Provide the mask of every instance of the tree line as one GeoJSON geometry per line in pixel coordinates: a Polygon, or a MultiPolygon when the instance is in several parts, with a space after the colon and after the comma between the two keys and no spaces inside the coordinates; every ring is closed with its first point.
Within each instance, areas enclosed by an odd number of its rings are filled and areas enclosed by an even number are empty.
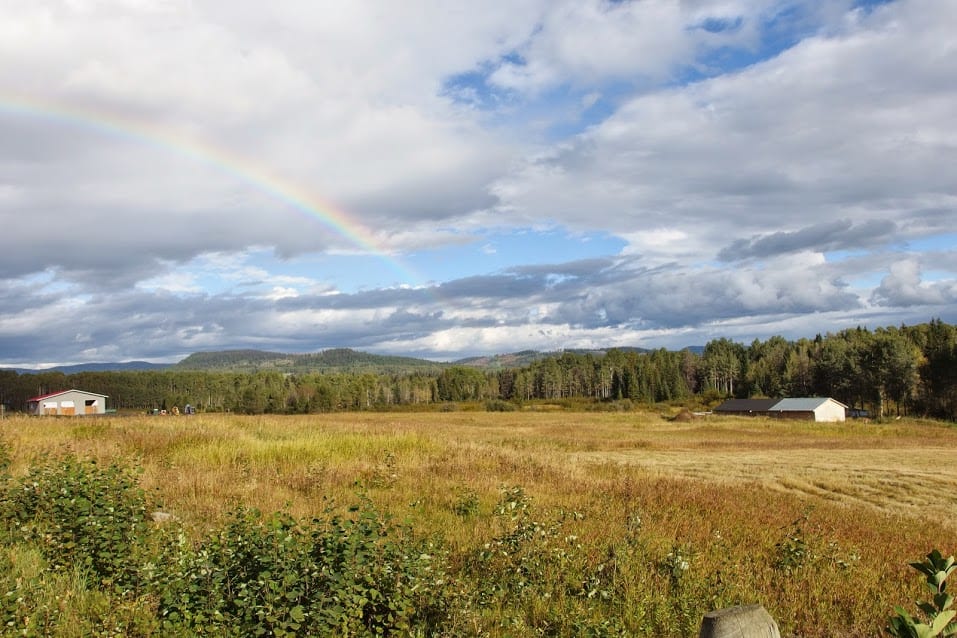
{"type": "Polygon", "coordinates": [[[518,403],[528,401],[574,399],[599,403],[693,401],[709,405],[723,398],[830,396],[852,407],[869,410],[876,417],[907,414],[957,420],[957,327],[936,319],[920,325],[868,329],[860,327],[792,341],[777,336],[747,345],[724,338],[709,341],[701,351],[660,349],[648,352],[611,349],[603,354],[566,352],[547,357],[523,367],[489,370],[464,366],[400,373],[340,373],[259,371],[255,373],[185,370],[17,374],[13,371],[0,371],[0,399],[10,411],[24,410],[29,398],[71,387],[108,395],[110,408],[121,410],[155,410],[190,404],[201,410],[247,413],[314,413],[349,410],[370,410],[466,401],[492,401],[518,403]]]}

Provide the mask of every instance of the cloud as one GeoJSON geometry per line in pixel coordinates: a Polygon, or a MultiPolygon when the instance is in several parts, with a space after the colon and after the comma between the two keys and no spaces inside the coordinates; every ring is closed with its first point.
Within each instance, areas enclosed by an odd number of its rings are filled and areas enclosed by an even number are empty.
{"type": "Polygon", "coordinates": [[[673,262],[685,269],[714,259],[732,261],[798,251],[873,250],[898,241],[957,224],[953,177],[947,169],[954,153],[954,125],[948,111],[957,104],[957,95],[942,76],[957,73],[955,43],[943,25],[954,16],[954,9],[900,2],[853,14],[833,28],[806,38],[777,56],[732,73],[673,88],[641,94],[623,103],[608,119],[538,155],[495,184],[494,190],[512,219],[529,221],[545,217],[572,228],[591,228],[597,223],[631,242],[625,253],[643,255],[649,265],[673,262]],[[887,82],[888,64],[902,81],[887,82]]]}
{"type": "Polygon", "coordinates": [[[826,222],[791,232],[776,232],[745,239],[736,240],[717,254],[718,259],[724,261],[733,261],[755,257],[767,257],[810,249],[822,251],[832,251],[850,248],[863,248],[870,244],[881,245],[894,240],[897,225],[891,220],[870,220],[856,226],[848,218],[831,222],[826,222]]]}
{"type": "MultiPolygon", "coordinates": [[[[526,41],[499,64],[489,78],[491,84],[523,93],[540,91],[559,85],[599,86],[613,79],[645,85],[673,77],[676,70],[698,65],[705,52],[723,48],[754,48],[759,44],[761,23],[772,3],[703,2],[677,3],[664,0],[647,0],[640,2],[613,2],[606,0],[572,1],[555,2],[526,41]]],[[[793,3],[796,16],[805,13],[804,3],[793,3]]]]}
{"type": "Polygon", "coordinates": [[[41,256],[34,250],[9,251],[0,267],[16,276],[54,266],[82,277],[114,280],[115,265],[103,263],[102,251],[74,238],[92,230],[115,247],[114,256],[130,263],[124,282],[153,270],[158,261],[185,261],[204,253],[268,245],[287,255],[350,247],[322,218],[343,211],[347,223],[381,233],[385,241],[418,225],[495,205],[485,185],[499,174],[515,149],[478,127],[454,105],[434,95],[441,78],[510,41],[512,23],[440,10],[427,22],[412,5],[394,9],[357,3],[348,9],[293,2],[264,18],[231,3],[168,2],[163,9],[125,2],[42,6],[29,2],[14,2],[0,32],[0,57],[18,62],[0,67],[0,103],[12,97],[15,109],[0,108],[1,163],[16,182],[4,188],[0,206],[7,230],[19,236],[42,224],[50,249],[41,256]]]}
{"type": "Polygon", "coordinates": [[[872,300],[875,304],[893,307],[902,307],[927,305],[936,306],[957,303],[957,280],[928,283],[922,281],[920,263],[912,258],[891,263],[888,274],[872,294],[872,300]]]}
{"type": "Polygon", "coordinates": [[[751,338],[782,330],[797,337],[853,322],[889,323],[955,316],[957,188],[952,168],[957,162],[957,41],[952,34],[957,5],[910,0],[880,3],[745,0],[434,3],[319,3],[296,0],[266,7],[222,0],[76,3],[10,0],[0,27],[0,97],[0,215],[5,238],[0,255],[0,352],[2,361],[78,361],[99,357],[170,358],[199,349],[239,347],[303,350],[342,346],[443,357],[525,347],[702,343],[711,335],[751,338]],[[614,238],[616,254],[567,253],[552,232],[614,238]],[[407,261],[425,270],[413,282],[400,272],[407,261]]]}

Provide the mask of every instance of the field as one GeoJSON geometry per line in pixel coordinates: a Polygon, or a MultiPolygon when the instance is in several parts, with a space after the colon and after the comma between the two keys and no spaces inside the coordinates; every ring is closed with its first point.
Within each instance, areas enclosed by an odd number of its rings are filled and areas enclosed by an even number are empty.
{"type": "MultiPolygon", "coordinates": [[[[957,428],[931,422],[818,424],[760,419],[708,417],[688,422],[673,421],[656,412],[600,413],[537,411],[495,413],[458,411],[438,413],[350,413],[293,417],[213,415],[87,419],[7,419],[0,424],[15,478],[46,458],[68,456],[141,468],[137,481],[195,544],[217,533],[239,505],[288,514],[297,520],[349,512],[362,503],[404,524],[443,553],[448,579],[456,584],[445,632],[450,635],[695,635],[702,614],[714,608],[758,601],[768,609],[786,636],[879,636],[896,603],[911,609],[922,594],[917,573],[906,565],[936,547],[946,554],[957,552],[957,428]]],[[[128,617],[147,614],[156,601],[144,598],[122,613],[59,610],[75,629],[107,619],[128,633],[165,635],[158,625],[128,617]]],[[[75,631],[53,622],[59,636],[75,631]]]]}

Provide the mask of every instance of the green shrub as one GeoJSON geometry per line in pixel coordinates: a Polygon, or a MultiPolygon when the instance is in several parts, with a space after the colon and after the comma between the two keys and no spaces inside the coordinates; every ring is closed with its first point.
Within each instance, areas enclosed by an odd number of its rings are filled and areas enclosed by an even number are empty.
{"type": "Polygon", "coordinates": [[[129,589],[137,584],[139,554],[147,535],[147,499],[133,472],[115,465],[102,467],[94,462],[69,458],[48,462],[35,467],[21,480],[9,480],[0,505],[0,517],[5,535],[10,541],[34,544],[55,569],[80,567],[90,576],[92,585],[129,589]]]}
{"type": "Polygon", "coordinates": [[[382,635],[403,634],[433,635],[446,620],[451,593],[443,554],[425,542],[414,539],[408,529],[397,526],[364,501],[351,517],[334,516],[301,524],[283,513],[263,518],[256,510],[236,509],[221,532],[194,549],[183,548],[178,560],[157,578],[161,585],[159,612],[167,629],[186,627],[195,633],[212,633],[242,636],[382,635]]]}
{"type": "Polygon", "coordinates": [[[501,496],[494,510],[496,533],[489,541],[466,557],[462,571],[469,597],[469,605],[478,610],[487,610],[491,621],[502,627],[510,627],[513,635],[590,635],[597,636],[626,635],[613,606],[619,598],[614,556],[590,556],[576,535],[564,531],[567,521],[580,521],[584,516],[577,512],[560,511],[538,516],[523,488],[513,486],[501,488],[501,496]]]}
{"type": "Polygon", "coordinates": [[[517,410],[517,406],[513,403],[498,399],[494,399],[485,401],[485,409],[489,412],[511,412],[517,410]]]}

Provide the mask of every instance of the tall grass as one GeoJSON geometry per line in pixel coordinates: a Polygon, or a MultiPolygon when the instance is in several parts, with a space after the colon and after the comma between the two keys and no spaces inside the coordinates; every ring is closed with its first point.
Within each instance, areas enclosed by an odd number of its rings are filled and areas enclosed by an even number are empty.
{"type": "MultiPolygon", "coordinates": [[[[307,520],[323,512],[346,511],[361,497],[447,548],[450,569],[470,594],[456,614],[454,628],[467,634],[498,636],[582,633],[617,635],[693,636],[704,612],[731,604],[760,602],[789,636],[878,636],[894,604],[910,602],[920,593],[906,565],[935,546],[952,553],[957,525],[957,430],[936,424],[900,421],[888,426],[737,419],[672,422],[655,413],[453,412],[445,413],[340,414],[294,417],[193,416],[78,419],[7,419],[1,436],[11,455],[10,474],[21,477],[39,459],[68,455],[141,467],[140,486],[177,517],[195,542],[220,527],[239,504],[307,520]],[[503,487],[521,487],[524,518],[502,516],[503,487]],[[481,553],[529,530],[538,530],[505,557],[481,558],[481,553]],[[527,590],[516,590],[513,574],[525,573],[527,590]],[[493,580],[509,583],[507,591],[489,588],[493,580]]],[[[72,625],[98,622],[96,596],[62,580],[41,586],[68,598],[72,625]]],[[[141,608],[136,610],[141,633],[155,635],[141,608]]]]}

